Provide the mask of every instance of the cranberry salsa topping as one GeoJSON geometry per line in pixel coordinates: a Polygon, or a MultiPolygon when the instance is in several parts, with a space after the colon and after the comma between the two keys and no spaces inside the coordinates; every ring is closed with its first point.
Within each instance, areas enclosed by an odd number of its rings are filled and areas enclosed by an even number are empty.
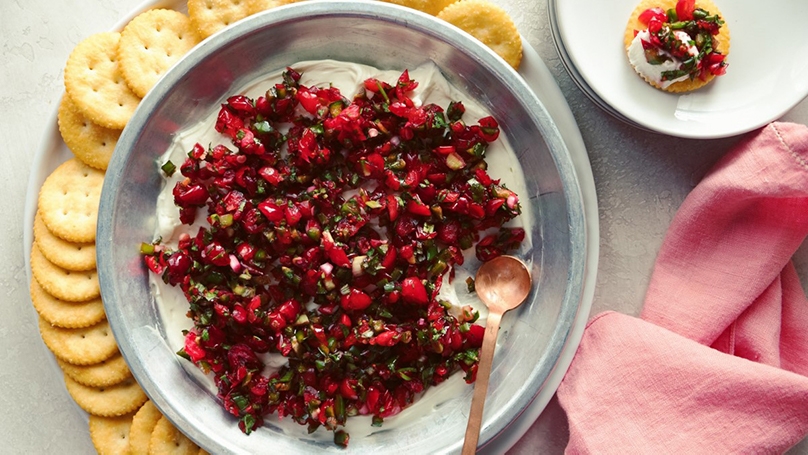
{"type": "Polygon", "coordinates": [[[675,9],[671,8],[667,11],[657,7],[647,9],[639,15],[639,21],[648,27],[646,31],[635,31],[635,35],[641,34],[641,40],[647,62],[653,65],[659,65],[673,60],[677,65],[673,69],[661,72],[661,81],[672,81],[698,77],[704,80],[708,75],[719,76],[725,74],[727,65],[724,54],[716,50],[716,36],[724,23],[720,16],[700,8],[695,8],[695,0],[678,0],[675,9]]]}
{"type": "Polygon", "coordinates": [[[483,262],[518,247],[526,235],[522,228],[502,226],[520,214],[519,197],[487,172],[486,148],[501,132],[491,116],[466,125],[463,102],[416,105],[411,94],[418,84],[405,70],[392,84],[372,77],[352,100],[345,99],[336,87],[303,86],[298,72],[288,67],[281,80],[255,100],[242,95],[231,96],[220,109],[214,129],[229,139],[232,145],[194,146],[183,163],[166,162],[161,169],[168,175],[179,171],[183,178],[172,188],[181,223],[200,226],[196,235],[180,234],[176,249],[159,240],[141,245],[147,267],[169,285],[180,287],[188,302],[187,316],[194,321],[178,354],[212,376],[224,408],[239,419],[239,428],[249,435],[270,412],[289,418],[313,431],[321,426],[334,432],[334,443],[347,446],[349,437],[342,427],[350,416],[371,415],[375,426],[412,403],[427,388],[442,382],[459,369],[465,372],[465,382],[474,382],[484,327],[474,323],[479,315],[470,305],[457,309],[438,296],[442,284],[464,260],[463,251],[473,247],[477,258],[483,262]],[[277,371],[267,372],[262,357],[268,354],[283,355],[289,362],[277,371]]]}

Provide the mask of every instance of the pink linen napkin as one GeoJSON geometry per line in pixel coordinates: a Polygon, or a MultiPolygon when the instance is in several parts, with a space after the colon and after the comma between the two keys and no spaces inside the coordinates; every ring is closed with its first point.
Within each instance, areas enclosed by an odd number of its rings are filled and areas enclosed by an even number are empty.
{"type": "Polygon", "coordinates": [[[679,454],[782,453],[808,435],[808,303],[790,259],[808,233],[808,126],[775,122],[749,136],[724,157],[684,201],[668,231],[653,272],[640,319],[613,312],[600,313],[588,323],[579,349],[556,395],[569,420],[570,438],[566,452],[572,454],[674,453],[679,454]]]}

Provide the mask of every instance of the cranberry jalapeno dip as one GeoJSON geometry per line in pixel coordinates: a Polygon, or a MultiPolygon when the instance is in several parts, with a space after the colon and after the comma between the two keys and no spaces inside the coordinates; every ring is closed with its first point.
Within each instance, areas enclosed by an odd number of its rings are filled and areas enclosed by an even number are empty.
{"type": "Polygon", "coordinates": [[[298,63],[277,76],[229,98],[211,121],[185,130],[160,164],[168,182],[158,202],[158,230],[155,241],[142,246],[154,289],[170,327],[183,326],[176,350],[212,379],[216,392],[226,410],[238,418],[241,430],[250,434],[270,413],[308,427],[310,433],[321,427],[333,431],[336,444],[348,445],[347,417],[368,416],[374,426],[399,413],[427,390],[462,370],[465,382],[474,382],[483,329],[479,323],[468,266],[519,248],[525,239],[518,195],[487,169],[490,154],[501,154],[498,169],[521,187],[524,179],[494,120],[447,83],[433,64],[396,74],[354,64],[323,61],[298,63]]]}

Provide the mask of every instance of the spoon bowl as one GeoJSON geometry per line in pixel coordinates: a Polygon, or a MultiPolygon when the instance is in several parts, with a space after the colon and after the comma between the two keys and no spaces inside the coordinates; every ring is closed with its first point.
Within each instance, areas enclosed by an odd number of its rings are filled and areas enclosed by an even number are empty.
{"type": "Polygon", "coordinates": [[[526,266],[521,260],[511,256],[503,255],[484,263],[478,270],[475,277],[475,290],[479,297],[486,305],[491,312],[496,308],[505,312],[520,306],[525,300],[531,289],[531,276],[526,266]]]}
{"type": "Polygon", "coordinates": [[[488,387],[496,341],[502,317],[504,313],[521,305],[529,294],[532,284],[530,272],[524,262],[512,256],[503,255],[486,262],[478,269],[475,279],[475,290],[482,301],[489,309],[476,377],[471,407],[462,451],[462,455],[470,455],[476,452],[482,420],[485,399],[488,387]]]}

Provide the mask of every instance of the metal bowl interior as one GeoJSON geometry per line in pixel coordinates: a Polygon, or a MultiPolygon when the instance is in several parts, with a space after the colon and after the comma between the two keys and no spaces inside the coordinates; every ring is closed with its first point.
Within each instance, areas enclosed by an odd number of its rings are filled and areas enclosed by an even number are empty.
{"type": "MultiPolygon", "coordinates": [[[[427,15],[381,2],[312,1],[294,4],[254,16],[206,40],[177,64],[145,98],[121,136],[103,187],[97,238],[98,259],[103,300],[114,335],[136,379],[162,412],[181,430],[211,453],[342,453],[329,438],[307,436],[304,426],[292,433],[270,423],[245,437],[217,401],[185,372],[178,357],[165,342],[165,329],[149,288],[147,273],[139,255],[139,244],[153,238],[156,200],[162,183],[154,160],[168,148],[175,132],[208,116],[236,88],[259,76],[300,61],[326,58],[367,64],[386,69],[407,69],[432,60],[449,80],[478,100],[499,122],[524,171],[528,194],[519,195],[534,217],[531,230],[532,248],[518,253],[531,264],[535,284],[526,304],[506,315],[497,350],[480,441],[483,445],[502,433],[541,390],[566,341],[582,297],[586,244],[582,199],[574,169],[564,142],[548,113],[520,76],[495,54],[464,33],[427,15]]],[[[350,441],[351,452],[424,453],[457,452],[461,448],[472,392],[472,386],[420,418],[350,441]]]]}

